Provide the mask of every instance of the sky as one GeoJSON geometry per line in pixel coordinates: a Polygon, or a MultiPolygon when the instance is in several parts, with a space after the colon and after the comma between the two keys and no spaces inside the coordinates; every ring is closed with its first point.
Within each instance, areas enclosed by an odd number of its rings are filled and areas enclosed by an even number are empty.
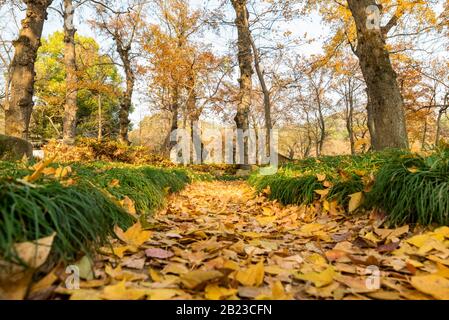
{"type": "MultiPolygon", "coordinates": [[[[320,20],[317,15],[313,15],[304,21],[291,23],[283,25],[282,27],[289,30],[296,36],[301,36],[306,33],[310,37],[318,38],[326,33],[325,28],[320,24],[320,20]]],[[[92,13],[84,7],[76,13],[75,24],[78,33],[84,36],[94,37],[101,46],[102,50],[108,51],[112,45],[112,41],[98,36],[89,26],[85,20],[92,16],[92,13]]],[[[218,35],[212,32],[205,32],[203,39],[204,43],[210,44],[215,52],[225,52],[230,42],[235,40],[237,36],[236,28],[227,27],[218,35]]],[[[145,100],[142,92],[137,92],[134,96],[133,103],[135,107],[134,111],[130,116],[131,120],[135,127],[145,115],[150,113],[148,105],[145,104],[145,100]]],[[[49,16],[44,26],[43,37],[47,36],[58,30],[62,30],[63,23],[62,18],[55,10],[49,10],[49,16]]],[[[192,8],[204,8],[213,9],[218,5],[219,1],[213,0],[190,0],[192,8]]],[[[321,43],[318,41],[312,44],[301,46],[301,53],[306,54],[317,53],[321,48],[321,43]]],[[[11,18],[11,15],[6,15],[1,23],[6,23],[2,26],[0,25],[2,31],[5,27],[9,30],[12,35],[17,29],[12,21],[6,21],[11,18]]],[[[230,19],[234,19],[234,13],[232,8],[229,4],[225,9],[225,13],[230,19]]],[[[23,16],[23,12],[18,15],[19,22],[23,16]]],[[[54,6],[60,6],[59,1],[55,1],[54,6]]],[[[262,44],[255,37],[258,45],[262,44]]]]}

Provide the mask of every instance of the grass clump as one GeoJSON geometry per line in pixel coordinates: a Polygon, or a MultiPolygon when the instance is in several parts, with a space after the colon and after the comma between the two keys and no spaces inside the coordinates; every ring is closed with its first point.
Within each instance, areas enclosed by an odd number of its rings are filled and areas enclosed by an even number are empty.
{"type": "Polygon", "coordinates": [[[52,258],[69,260],[74,258],[81,252],[89,254],[94,248],[107,244],[108,237],[112,235],[114,225],[126,228],[136,221],[119,203],[125,196],[130,198],[139,214],[148,215],[161,206],[167,193],[180,191],[191,179],[188,172],[182,169],[165,169],[146,166],[134,166],[123,164],[98,162],[89,164],[71,163],[72,174],[65,178],[72,180],[70,184],[48,176],[44,175],[31,184],[20,179],[33,171],[19,163],[0,162],[0,258],[9,261],[19,262],[13,249],[14,243],[37,240],[56,232],[52,258]]]}
{"type": "Polygon", "coordinates": [[[414,154],[404,151],[387,150],[383,152],[364,155],[350,156],[325,157],[317,159],[308,159],[289,164],[279,170],[278,174],[270,176],[251,175],[249,182],[260,192],[270,186],[271,192],[269,198],[278,200],[284,204],[308,204],[320,198],[314,191],[328,188],[326,199],[332,201],[336,200],[339,205],[347,208],[351,194],[371,189],[366,195],[364,208],[369,209],[377,208],[382,209],[387,213],[390,223],[397,225],[408,223],[418,223],[424,225],[434,224],[445,225],[449,224],[449,148],[445,147],[427,156],[414,154]],[[324,182],[320,182],[319,176],[325,176],[326,186],[324,182]]]}
{"type": "Polygon", "coordinates": [[[398,156],[393,158],[377,172],[375,183],[372,190],[368,193],[367,202],[367,206],[380,208],[384,210],[388,213],[389,220],[392,224],[417,223],[424,225],[436,224],[443,225],[449,225],[449,149],[443,149],[427,157],[418,155],[412,155],[398,156]]]}

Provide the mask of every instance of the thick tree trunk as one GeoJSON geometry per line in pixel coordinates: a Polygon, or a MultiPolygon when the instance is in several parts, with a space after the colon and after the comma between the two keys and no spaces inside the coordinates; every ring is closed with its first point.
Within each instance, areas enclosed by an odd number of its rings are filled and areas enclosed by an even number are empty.
{"type": "Polygon", "coordinates": [[[5,129],[7,135],[28,139],[29,129],[29,125],[34,104],[33,101],[35,73],[34,68],[38,50],[41,44],[40,40],[42,33],[44,23],[47,17],[47,9],[51,4],[53,0],[28,0],[23,2],[27,4],[26,16],[22,21],[22,27],[19,33],[18,39],[14,42],[15,52],[14,57],[11,63],[11,83],[10,94],[5,115],[5,129]]]}
{"type": "Polygon", "coordinates": [[[121,99],[120,106],[119,119],[120,127],[119,140],[124,143],[129,144],[128,133],[130,121],[129,116],[132,104],[132,97],[134,89],[135,79],[134,72],[132,68],[130,59],[129,55],[131,48],[129,47],[123,48],[119,42],[117,42],[117,50],[119,54],[123,64],[125,72],[126,80],[126,88],[121,99]]]}
{"type": "MultiPolygon", "coordinates": [[[[247,6],[247,0],[231,0],[233,6],[236,14],[235,24],[236,24],[238,32],[238,57],[240,72],[240,77],[239,82],[240,86],[239,99],[235,120],[237,128],[247,132],[249,128],[249,115],[251,103],[252,81],[252,77],[253,71],[252,67],[253,61],[253,57],[251,47],[251,42],[247,6]]],[[[243,141],[243,160],[240,166],[243,169],[249,169],[248,141],[249,142],[248,136],[244,136],[243,141]]]]}
{"type": "Polygon", "coordinates": [[[376,0],[347,0],[351,12],[355,21],[357,29],[357,48],[355,51],[358,57],[363,75],[366,82],[368,95],[370,99],[370,108],[372,108],[372,114],[374,125],[374,138],[372,142],[374,150],[380,150],[391,147],[394,148],[408,148],[408,141],[405,120],[403,100],[397,81],[397,77],[390,60],[389,53],[385,46],[385,37],[381,28],[370,28],[368,22],[367,8],[370,6],[376,6],[376,0]]]}
{"type": "Polygon", "coordinates": [[[74,144],[76,134],[77,96],[77,83],[78,79],[77,74],[75,44],[75,36],[76,30],[73,24],[74,13],[75,11],[72,0],[64,0],[64,39],[65,49],[64,56],[66,72],[66,97],[63,121],[63,140],[65,144],[74,144]]]}

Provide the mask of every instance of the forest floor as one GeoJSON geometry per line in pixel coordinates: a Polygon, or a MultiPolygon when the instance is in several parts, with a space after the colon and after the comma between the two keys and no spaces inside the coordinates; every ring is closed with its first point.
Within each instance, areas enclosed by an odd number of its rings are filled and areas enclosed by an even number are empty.
{"type": "Polygon", "coordinates": [[[180,193],[170,196],[167,207],[145,222],[138,223],[126,231],[116,228],[116,234],[120,240],[114,240],[113,247],[104,248],[93,265],[95,278],[82,271],[81,276],[91,280],[81,281],[79,290],[69,290],[62,284],[55,290],[60,295],[69,295],[71,299],[315,299],[449,299],[449,228],[443,227],[432,232],[421,229],[411,231],[408,225],[393,230],[383,226],[384,216],[374,213],[349,217],[343,213],[322,213],[318,206],[283,206],[255,193],[247,183],[242,181],[224,182],[195,182],[180,193]]]}

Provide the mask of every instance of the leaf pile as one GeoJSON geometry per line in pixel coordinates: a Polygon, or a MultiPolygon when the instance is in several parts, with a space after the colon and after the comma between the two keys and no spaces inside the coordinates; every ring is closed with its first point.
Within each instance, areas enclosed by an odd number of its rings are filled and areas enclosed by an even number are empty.
{"type": "Polygon", "coordinates": [[[243,182],[196,182],[180,194],[171,196],[169,206],[150,220],[139,222],[128,230],[116,229],[117,238],[110,247],[104,247],[91,265],[93,277],[84,277],[78,290],[67,289],[64,284],[65,274],[55,271],[55,276],[46,281],[46,290],[34,292],[34,298],[53,287],[51,297],[68,297],[72,299],[289,299],[449,299],[449,227],[441,227],[434,230],[411,230],[408,225],[393,230],[384,226],[385,217],[375,212],[369,216],[348,218],[341,208],[326,209],[315,205],[283,206],[262,196],[255,196],[253,189],[243,182]]]}

